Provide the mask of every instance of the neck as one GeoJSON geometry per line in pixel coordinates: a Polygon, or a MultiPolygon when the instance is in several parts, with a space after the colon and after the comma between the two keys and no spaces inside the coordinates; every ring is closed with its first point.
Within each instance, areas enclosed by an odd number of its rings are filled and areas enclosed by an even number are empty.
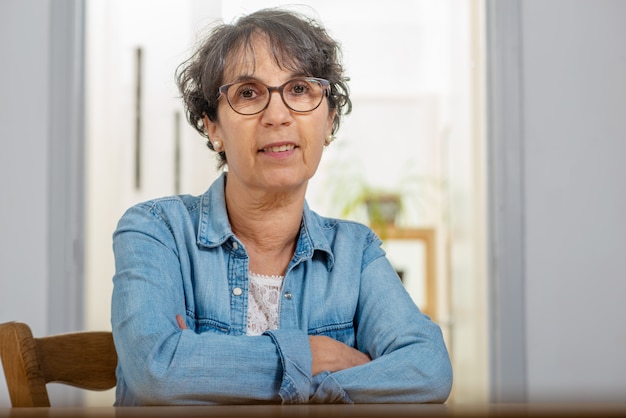
{"type": "Polygon", "coordinates": [[[262,191],[238,190],[235,186],[230,188],[227,181],[226,192],[226,201],[231,227],[234,233],[245,245],[249,256],[249,269],[256,273],[270,275],[284,275],[288,264],[293,255],[300,230],[306,188],[287,193],[262,191]]]}

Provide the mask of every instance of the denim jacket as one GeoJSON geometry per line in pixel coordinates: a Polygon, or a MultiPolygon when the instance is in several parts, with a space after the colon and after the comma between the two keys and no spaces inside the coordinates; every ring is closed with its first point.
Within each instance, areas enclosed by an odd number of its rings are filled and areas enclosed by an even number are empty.
{"type": "Polygon", "coordinates": [[[124,213],[113,236],[116,269],[112,299],[112,329],[118,356],[116,405],[246,403],[312,403],[445,402],[451,389],[452,369],[440,328],[417,308],[386,257],[378,237],[366,226],[353,222],[321,217],[305,205],[297,247],[285,273],[279,306],[279,328],[257,336],[246,336],[247,318],[248,255],[245,248],[231,230],[225,205],[223,173],[204,195],[166,197],[136,205],[124,213]],[[309,335],[326,335],[368,354],[372,362],[332,373],[323,372],[313,376],[309,335]],[[182,331],[175,320],[178,313],[185,318],[188,329],[182,331]]]}

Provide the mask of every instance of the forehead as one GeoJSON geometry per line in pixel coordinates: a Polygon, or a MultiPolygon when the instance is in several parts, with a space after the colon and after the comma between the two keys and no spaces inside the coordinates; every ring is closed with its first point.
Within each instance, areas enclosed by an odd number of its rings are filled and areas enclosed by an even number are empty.
{"type": "Polygon", "coordinates": [[[296,73],[304,73],[303,65],[287,51],[282,50],[275,47],[267,35],[261,34],[253,34],[248,40],[244,40],[236,47],[231,50],[226,57],[223,74],[223,81],[227,82],[241,77],[252,76],[256,73],[257,65],[269,63],[276,66],[279,70],[286,70],[296,73]]]}

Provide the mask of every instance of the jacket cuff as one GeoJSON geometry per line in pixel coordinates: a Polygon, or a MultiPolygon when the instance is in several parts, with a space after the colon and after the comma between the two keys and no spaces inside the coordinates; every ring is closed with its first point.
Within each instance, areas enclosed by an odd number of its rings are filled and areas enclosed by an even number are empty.
{"type": "Polygon", "coordinates": [[[312,393],[310,400],[311,403],[353,403],[353,402],[330,372],[326,371],[313,376],[312,393]]]}
{"type": "Polygon", "coordinates": [[[308,403],[311,391],[312,377],[312,357],[308,335],[301,330],[289,329],[279,329],[275,330],[266,331],[265,334],[270,336],[275,344],[280,357],[283,372],[282,381],[279,392],[283,404],[308,403]]]}

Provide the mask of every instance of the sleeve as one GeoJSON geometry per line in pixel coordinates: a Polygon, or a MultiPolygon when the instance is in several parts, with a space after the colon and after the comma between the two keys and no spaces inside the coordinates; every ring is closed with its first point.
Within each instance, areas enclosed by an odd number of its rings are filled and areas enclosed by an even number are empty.
{"type": "Polygon", "coordinates": [[[360,292],[358,306],[355,317],[357,347],[371,357],[372,361],[363,365],[332,373],[322,373],[314,377],[311,402],[399,403],[441,403],[446,401],[452,386],[452,367],[440,328],[419,310],[400,281],[381,248],[374,242],[365,251],[365,260],[369,260],[361,272],[360,292]]]}
{"type": "Polygon", "coordinates": [[[209,332],[197,333],[193,330],[180,330],[176,321],[177,313],[185,317],[185,299],[193,296],[184,292],[194,292],[189,278],[182,274],[185,257],[179,256],[181,238],[177,229],[152,207],[140,206],[128,211],[120,221],[113,239],[116,269],[112,299],[112,326],[122,380],[137,404],[193,404],[275,402],[291,403],[308,402],[311,380],[311,355],[307,333],[297,330],[279,330],[259,336],[234,336],[227,333],[209,332]]]}

